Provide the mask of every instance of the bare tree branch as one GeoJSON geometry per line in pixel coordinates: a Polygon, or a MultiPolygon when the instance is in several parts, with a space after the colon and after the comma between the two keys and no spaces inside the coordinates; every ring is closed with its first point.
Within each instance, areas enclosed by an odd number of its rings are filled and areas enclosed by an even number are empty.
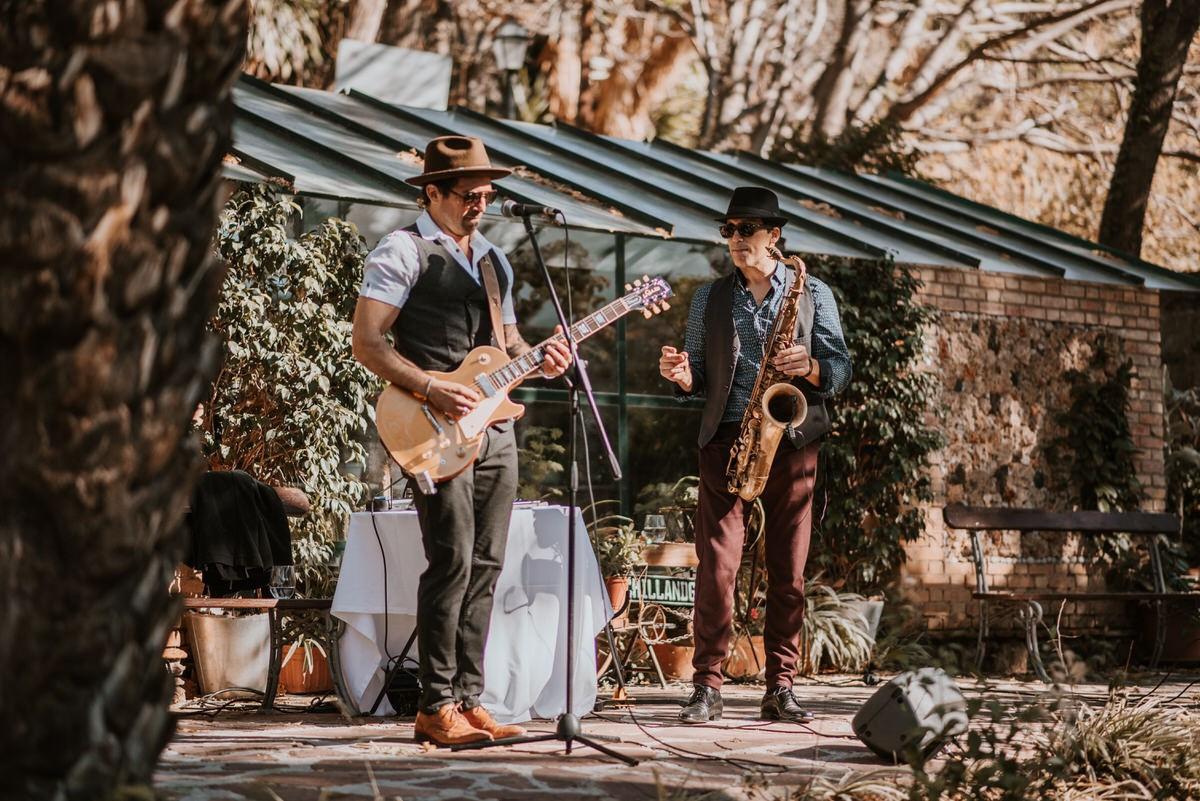
{"type": "Polygon", "coordinates": [[[990,51],[1047,26],[1056,26],[1068,20],[1080,18],[1092,9],[1115,0],[1093,0],[1083,6],[1062,13],[1050,15],[1031,22],[1027,27],[984,42],[977,45],[961,60],[943,72],[926,88],[910,99],[895,104],[886,116],[888,120],[898,123],[904,122],[941,90],[947,83],[964,69],[980,59],[990,51]]]}

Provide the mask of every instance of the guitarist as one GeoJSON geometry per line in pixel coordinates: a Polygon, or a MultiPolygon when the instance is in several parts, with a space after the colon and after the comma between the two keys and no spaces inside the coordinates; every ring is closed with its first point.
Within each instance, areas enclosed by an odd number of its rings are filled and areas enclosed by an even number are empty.
{"type": "MultiPolygon", "coordinates": [[[[353,322],[353,353],[357,360],[381,378],[424,399],[453,420],[468,414],[481,399],[475,389],[432,377],[427,371],[452,371],[476,345],[496,345],[514,358],[531,349],[518,332],[512,301],[513,271],[505,255],[477,230],[485,210],[497,195],[490,182],[512,171],[492,166],[481,139],[446,135],[428,142],[422,174],[407,181],[421,189],[424,212],[411,227],[387,234],[367,257],[353,322]]],[[[497,723],[478,700],[483,688],[483,653],[492,609],[494,588],[503,563],[510,517],[517,487],[517,451],[511,423],[488,429],[477,461],[463,473],[438,485],[435,495],[413,492],[428,566],[419,581],[417,623],[422,698],[415,726],[416,739],[446,745],[523,735],[522,727],[497,723]]],[[[562,375],[571,361],[566,345],[556,342],[548,346],[542,376],[550,378],[562,375]]]]}

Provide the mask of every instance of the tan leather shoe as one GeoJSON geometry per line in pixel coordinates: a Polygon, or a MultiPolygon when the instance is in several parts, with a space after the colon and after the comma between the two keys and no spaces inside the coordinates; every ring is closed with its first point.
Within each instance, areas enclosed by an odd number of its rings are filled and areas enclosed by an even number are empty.
{"type": "Polygon", "coordinates": [[[449,746],[494,739],[491,733],[471,725],[454,703],[450,703],[440,707],[433,713],[418,712],[414,729],[414,739],[418,742],[431,742],[444,746],[449,746]]]}
{"type": "Polygon", "coordinates": [[[523,727],[516,725],[507,725],[499,724],[482,705],[462,711],[462,715],[469,724],[477,729],[487,732],[493,739],[498,740],[524,736],[528,733],[523,727]]]}

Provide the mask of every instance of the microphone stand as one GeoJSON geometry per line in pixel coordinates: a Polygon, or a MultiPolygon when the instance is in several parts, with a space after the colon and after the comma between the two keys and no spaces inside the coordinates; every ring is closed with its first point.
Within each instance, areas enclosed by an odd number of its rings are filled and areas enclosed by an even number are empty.
{"type": "Polygon", "coordinates": [[[609,443],[595,400],[587,370],[577,353],[570,326],[554,288],[550,272],[542,256],[529,214],[523,214],[522,218],[537,263],[541,270],[549,296],[573,358],[568,372],[573,375],[568,381],[569,412],[568,457],[570,464],[568,507],[567,590],[566,645],[565,652],[566,673],[565,712],[559,717],[555,733],[470,743],[452,746],[451,751],[477,750],[494,746],[506,746],[555,740],[563,741],[567,755],[571,753],[573,744],[578,742],[631,766],[636,766],[638,761],[609,748],[584,735],[581,723],[573,709],[573,675],[575,659],[574,611],[577,499],[579,483],[576,456],[576,431],[579,414],[579,395],[581,390],[586,398],[609,461],[614,479],[620,479],[621,472],[618,460],[609,443]]]}

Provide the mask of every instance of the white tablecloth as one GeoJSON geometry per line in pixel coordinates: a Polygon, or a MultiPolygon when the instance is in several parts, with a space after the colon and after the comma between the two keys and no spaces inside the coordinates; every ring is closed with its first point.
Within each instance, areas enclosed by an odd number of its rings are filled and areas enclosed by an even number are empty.
{"type": "MultiPolygon", "coordinates": [[[[565,672],[567,557],[567,517],[565,507],[547,506],[513,510],[504,564],[497,584],[489,634],[484,653],[484,690],[481,701],[501,723],[521,722],[533,718],[554,718],[565,711],[565,672]]],[[[345,688],[362,712],[367,712],[382,686],[387,656],[383,647],[385,623],[384,572],[387,576],[387,652],[398,656],[415,626],[418,580],[426,564],[415,511],[362,512],[351,515],[347,544],[332,605],[332,614],[347,624],[339,649],[345,688]]],[[[592,710],[596,693],[594,639],[613,612],[580,514],[576,516],[575,657],[573,691],[574,714],[581,716],[592,710]]],[[[376,713],[389,715],[392,710],[385,697],[376,713]]],[[[416,658],[415,643],[409,655],[416,658]]]]}

